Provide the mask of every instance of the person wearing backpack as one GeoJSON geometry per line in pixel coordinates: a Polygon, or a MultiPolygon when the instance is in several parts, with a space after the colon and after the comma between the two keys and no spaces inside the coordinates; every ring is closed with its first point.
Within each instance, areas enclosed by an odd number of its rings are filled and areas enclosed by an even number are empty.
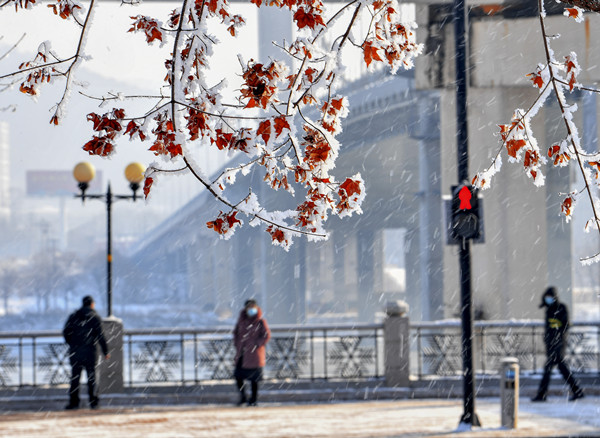
{"type": "Polygon", "coordinates": [[[98,344],[106,360],[110,359],[108,348],[102,329],[102,320],[94,309],[95,305],[92,296],[85,296],[82,301],[82,307],[70,315],[63,330],[63,336],[69,347],[69,358],[72,369],[69,393],[69,402],[65,409],[78,409],[80,404],[79,389],[82,372],[84,368],[87,374],[89,403],[91,408],[95,409],[99,407],[95,370],[98,355],[97,350],[98,344]]]}

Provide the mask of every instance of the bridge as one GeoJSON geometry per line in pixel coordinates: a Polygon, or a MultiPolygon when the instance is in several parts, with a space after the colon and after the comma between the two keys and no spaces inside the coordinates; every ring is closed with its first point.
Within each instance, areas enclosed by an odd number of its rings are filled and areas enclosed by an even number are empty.
{"type": "MultiPolygon", "coordinates": [[[[363,216],[342,221],[330,220],[331,238],[326,243],[308,244],[299,238],[284,258],[280,249],[271,248],[261,230],[245,228],[229,241],[220,242],[204,225],[219,211],[213,200],[203,193],[149,234],[137,248],[135,258],[145,271],[160,274],[157,287],[185,302],[194,302],[225,315],[235,314],[240,303],[249,296],[257,297],[274,323],[299,323],[342,315],[365,322],[376,322],[382,302],[401,298],[409,302],[412,321],[427,321],[455,317],[459,312],[457,247],[447,245],[443,198],[456,182],[452,30],[449,4],[445,1],[424,0],[415,3],[419,40],[426,45],[425,54],[417,59],[414,73],[393,77],[381,72],[347,85],[351,111],[339,138],[344,148],[337,165],[341,175],[361,172],[368,184],[363,216]]],[[[587,217],[582,209],[570,226],[559,216],[560,192],[577,182],[568,169],[548,170],[545,187],[534,188],[518,166],[506,165],[484,197],[485,242],[473,247],[473,298],[477,316],[488,319],[539,318],[535,297],[551,284],[558,287],[563,301],[573,310],[573,287],[577,280],[575,255],[586,255],[584,239],[577,238],[587,217]]],[[[470,60],[469,109],[470,171],[485,169],[496,150],[496,124],[508,121],[515,107],[528,105],[537,95],[525,76],[542,57],[531,41],[538,41],[535,13],[524,1],[498,3],[493,9],[485,1],[473,3],[470,15],[470,60]]],[[[559,10],[549,5],[547,22],[552,29],[561,29],[560,51],[570,47],[582,48],[582,82],[595,83],[598,78],[598,54],[590,49],[597,27],[597,16],[586,16],[586,23],[579,26],[563,20],[559,10]]],[[[571,100],[579,105],[583,144],[591,151],[597,142],[598,121],[596,96],[576,91],[571,100]]],[[[557,126],[560,115],[557,107],[549,102],[533,125],[540,144],[548,145],[565,135],[557,126]]],[[[261,44],[261,57],[267,57],[273,48],[270,42],[286,34],[287,19],[268,19],[278,26],[259,26],[261,44]]],[[[266,203],[278,201],[276,194],[266,203]]],[[[597,238],[586,234],[585,241],[597,238]]]]}

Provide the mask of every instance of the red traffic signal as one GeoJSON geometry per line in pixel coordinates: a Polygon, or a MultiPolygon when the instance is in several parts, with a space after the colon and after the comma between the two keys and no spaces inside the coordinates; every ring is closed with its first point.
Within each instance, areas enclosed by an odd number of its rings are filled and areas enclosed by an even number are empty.
{"type": "Polygon", "coordinates": [[[480,217],[480,213],[477,190],[470,185],[466,184],[452,187],[452,210],[451,231],[454,238],[471,239],[477,239],[481,236],[480,217]]]}
{"type": "Polygon", "coordinates": [[[472,192],[472,188],[468,188],[470,187],[466,185],[463,185],[461,189],[459,190],[458,194],[459,202],[460,202],[459,206],[459,210],[470,210],[472,209],[471,200],[473,196],[472,192]]]}

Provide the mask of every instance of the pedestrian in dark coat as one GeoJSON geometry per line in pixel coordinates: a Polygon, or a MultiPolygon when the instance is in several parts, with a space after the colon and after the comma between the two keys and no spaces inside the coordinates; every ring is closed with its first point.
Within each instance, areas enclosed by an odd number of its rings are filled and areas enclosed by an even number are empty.
{"type": "Polygon", "coordinates": [[[79,388],[82,371],[85,367],[88,380],[88,393],[90,406],[93,410],[99,406],[95,373],[95,369],[98,353],[97,349],[99,345],[106,360],[110,358],[106,341],[103,332],[101,319],[94,309],[95,305],[93,297],[87,296],[83,298],[82,307],[70,315],[65,325],[63,332],[64,339],[69,346],[69,356],[72,369],[71,381],[69,393],[69,403],[65,409],[78,409],[80,401],[79,396],[79,388]]]}
{"type": "Polygon", "coordinates": [[[569,399],[571,401],[584,397],[583,391],[569,369],[564,359],[564,351],[567,340],[567,333],[569,326],[569,320],[567,307],[562,303],[558,299],[556,288],[548,287],[543,295],[540,308],[546,307],[544,341],[546,349],[546,359],[543,376],[536,396],[531,400],[538,402],[546,400],[552,369],[557,366],[563,377],[571,389],[571,395],[569,399]]]}
{"type": "Polygon", "coordinates": [[[270,330],[266,321],[262,315],[262,310],[258,306],[255,300],[250,299],[245,302],[244,309],[240,312],[239,317],[233,332],[233,341],[236,349],[235,362],[235,370],[234,375],[240,395],[239,405],[246,403],[250,406],[255,406],[257,403],[258,389],[258,382],[262,380],[263,372],[263,368],[266,363],[266,345],[270,338],[270,330]],[[247,380],[251,382],[251,398],[247,400],[244,388],[244,381],[247,380]]]}

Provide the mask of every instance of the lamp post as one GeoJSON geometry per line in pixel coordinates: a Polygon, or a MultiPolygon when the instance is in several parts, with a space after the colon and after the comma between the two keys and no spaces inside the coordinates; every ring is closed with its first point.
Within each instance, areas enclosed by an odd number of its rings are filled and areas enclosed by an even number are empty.
{"type": "Polygon", "coordinates": [[[95,169],[93,165],[87,162],[80,162],[73,168],[73,175],[81,192],[74,197],[81,198],[83,204],[86,199],[95,199],[102,200],[106,203],[107,221],[107,299],[108,317],[112,316],[112,222],[111,218],[112,206],[113,201],[120,200],[133,200],[134,202],[138,199],[137,192],[144,178],[145,168],[141,163],[130,163],[125,170],[125,177],[129,181],[131,189],[133,193],[130,195],[117,195],[112,193],[109,181],[107,186],[107,190],[105,194],[90,194],[86,192],[90,182],[95,176],[95,169]]]}

